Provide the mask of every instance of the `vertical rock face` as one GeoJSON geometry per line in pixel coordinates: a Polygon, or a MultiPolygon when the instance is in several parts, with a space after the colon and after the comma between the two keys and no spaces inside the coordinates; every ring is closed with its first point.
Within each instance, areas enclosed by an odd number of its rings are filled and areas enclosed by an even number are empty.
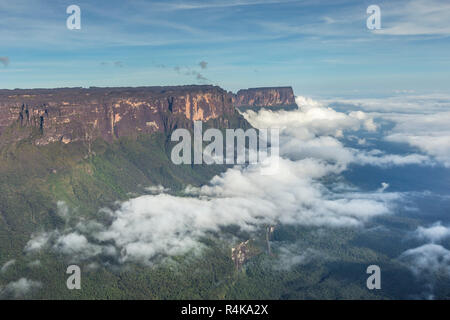
{"type": "Polygon", "coordinates": [[[123,136],[135,135],[140,133],[167,132],[179,125],[180,121],[190,122],[194,120],[206,121],[235,113],[231,95],[221,88],[213,86],[181,86],[177,87],[112,88],[88,88],[16,90],[0,90],[0,140],[7,127],[15,123],[22,127],[30,127],[41,131],[42,135],[35,143],[40,144],[46,144],[57,141],[67,143],[78,140],[100,137],[108,141],[123,136]]]}
{"type": "Polygon", "coordinates": [[[255,256],[261,252],[255,247],[254,242],[253,240],[249,239],[249,240],[239,243],[233,247],[231,249],[231,258],[234,263],[236,270],[240,270],[247,261],[255,256]]]}
{"type": "Polygon", "coordinates": [[[231,248],[231,257],[235,265],[236,269],[236,270],[240,270],[244,264],[248,259],[250,255],[250,251],[248,247],[250,240],[247,240],[247,241],[240,243],[234,247],[231,248]]]}
{"type": "MultiPolygon", "coordinates": [[[[94,140],[100,137],[107,141],[111,141],[122,136],[134,136],[142,133],[169,132],[178,127],[191,127],[194,120],[206,121],[217,118],[215,125],[226,128],[229,116],[235,116],[235,107],[275,107],[295,105],[293,90],[289,87],[271,88],[260,88],[241,90],[235,95],[216,86],[191,86],[157,87],[117,88],[77,88],[14,90],[0,90],[0,143],[8,127],[16,125],[21,128],[32,129],[40,133],[34,140],[36,144],[46,144],[59,141],[66,143],[82,140],[94,140]]],[[[23,139],[28,134],[23,129],[20,133],[10,134],[7,141],[23,139]]]]}
{"type": "Polygon", "coordinates": [[[292,87],[270,87],[266,88],[252,88],[243,90],[239,90],[235,96],[234,102],[235,106],[239,108],[254,107],[268,107],[272,108],[274,107],[295,106],[295,98],[294,93],[292,87]]]}

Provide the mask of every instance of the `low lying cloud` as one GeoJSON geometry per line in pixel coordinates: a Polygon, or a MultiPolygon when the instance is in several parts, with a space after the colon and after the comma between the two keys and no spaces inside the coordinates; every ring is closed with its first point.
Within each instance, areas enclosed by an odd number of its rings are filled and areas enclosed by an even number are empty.
{"type": "Polygon", "coordinates": [[[307,264],[316,259],[322,259],[326,258],[323,253],[313,249],[309,248],[300,250],[298,245],[294,244],[288,244],[290,245],[285,245],[279,248],[278,249],[277,261],[274,266],[274,269],[279,270],[290,270],[294,267],[299,265],[303,265],[307,264]]]}
{"type": "Polygon", "coordinates": [[[373,132],[377,131],[377,126],[372,115],[359,110],[346,113],[337,111],[309,98],[297,97],[296,102],[300,109],[291,111],[279,111],[263,110],[258,112],[248,111],[243,116],[256,128],[280,128],[280,155],[293,159],[316,158],[336,163],[344,168],[350,164],[368,165],[384,167],[417,164],[427,164],[431,162],[428,156],[414,153],[405,155],[388,154],[376,149],[367,151],[353,148],[345,147],[341,139],[347,131],[356,133],[362,130],[373,132]]]}
{"type": "Polygon", "coordinates": [[[427,240],[434,243],[439,242],[449,237],[450,237],[450,227],[445,226],[440,222],[436,222],[436,223],[432,225],[429,227],[421,227],[423,226],[418,227],[414,234],[417,238],[427,240]]]}
{"type": "Polygon", "coordinates": [[[425,244],[425,245],[412,249],[407,250],[400,256],[400,260],[405,262],[415,275],[423,277],[439,273],[450,276],[450,251],[440,245],[434,244],[425,244]]]}
{"type": "Polygon", "coordinates": [[[393,116],[390,118],[398,123],[386,137],[386,141],[405,143],[417,148],[434,157],[438,161],[442,163],[447,167],[450,167],[450,112],[441,112],[436,114],[426,115],[399,115],[393,116]]]}
{"type": "MultiPolygon", "coordinates": [[[[359,155],[356,151],[345,147],[338,139],[350,131],[365,130],[372,131],[377,128],[372,119],[362,112],[341,113],[322,106],[311,100],[298,98],[302,109],[298,111],[249,113],[245,115],[252,125],[265,128],[274,127],[281,128],[281,156],[268,162],[267,166],[277,166],[275,175],[261,175],[260,164],[246,167],[236,166],[215,177],[206,186],[198,187],[187,186],[183,197],[170,195],[162,186],[152,187],[147,190],[155,194],[141,196],[122,203],[116,210],[102,210],[108,223],[92,220],[78,222],[75,226],[47,233],[35,234],[24,250],[29,253],[46,248],[77,259],[88,259],[92,257],[107,257],[121,263],[135,260],[149,265],[160,257],[196,252],[202,248],[201,239],[221,232],[224,227],[236,226],[242,231],[250,233],[258,232],[266,225],[285,224],[330,227],[359,227],[374,217],[391,213],[396,201],[402,198],[400,194],[379,191],[363,192],[351,188],[331,189],[322,182],[325,177],[332,179],[344,171],[348,163],[368,157],[367,162],[376,160],[387,163],[407,162],[409,158],[386,158],[382,161],[384,155],[370,153],[359,155]]],[[[66,206],[58,204],[59,212],[63,217],[67,215],[66,206]]]]}
{"type": "Polygon", "coordinates": [[[51,232],[41,232],[43,233],[39,233],[32,235],[32,239],[28,242],[24,249],[25,252],[31,252],[38,251],[44,248],[47,244],[49,240],[53,233],[51,232]]]}
{"type": "MultiPolygon", "coordinates": [[[[431,94],[429,95],[400,95],[392,97],[375,99],[362,99],[356,100],[352,99],[335,101],[329,100],[324,101],[324,103],[341,107],[351,108],[365,111],[366,115],[382,121],[393,123],[393,128],[383,133],[385,141],[407,144],[425,154],[442,165],[450,168],[450,129],[448,124],[450,123],[450,96],[443,94],[431,94]]],[[[433,164],[433,161],[427,161],[422,158],[423,163],[433,164]]]]}
{"type": "Polygon", "coordinates": [[[383,193],[347,193],[340,195],[328,190],[315,179],[340,170],[335,166],[309,159],[294,162],[281,158],[278,174],[273,176],[262,176],[258,167],[236,167],[213,179],[209,185],[200,188],[190,187],[186,189],[187,197],[178,197],[167,194],[141,196],[123,203],[118,210],[108,212],[113,223],[106,225],[95,222],[80,222],[75,228],[49,234],[39,234],[32,238],[25,249],[30,252],[46,247],[69,256],[84,259],[105,254],[116,258],[119,262],[136,261],[151,263],[153,259],[161,255],[179,255],[202,247],[199,240],[209,234],[219,232],[222,227],[234,225],[247,232],[254,232],[269,224],[291,224],[336,227],[359,226],[373,217],[390,213],[390,203],[399,197],[395,194],[383,193]]]}
{"type": "Polygon", "coordinates": [[[428,243],[419,247],[407,250],[400,255],[399,260],[404,263],[414,274],[419,279],[426,281],[425,290],[423,296],[429,299],[434,299],[434,288],[436,284],[437,276],[442,276],[450,278],[450,250],[437,243],[442,241],[450,237],[450,227],[444,226],[441,222],[437,222],[428,227],[419,227],[412,234],[413,237],[420,240],[426,240],[428,243]]]}
{"type": "Polygon", "coordinates": [[[34,290],[42,287],[42,284],[40,282],[31,280],[24,278],[22,278],[14,282],[7,284],[4,288],[0,288],[0,297],[5,298],[21,298],[34,290]]]}
{"type": "Polygon", "coordinates": [[[159,194],[165,192],[169,192],[170,190],[170,188],[165,188],[164,186],[160,185],[156,186],[154,186],[146,187],[145,190],[151,193],[154,193],[159,194]]]}

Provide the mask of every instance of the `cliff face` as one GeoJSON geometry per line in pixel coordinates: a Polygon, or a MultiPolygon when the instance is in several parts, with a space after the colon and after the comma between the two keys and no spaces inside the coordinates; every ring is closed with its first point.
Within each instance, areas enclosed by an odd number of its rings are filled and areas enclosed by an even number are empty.
{"type": "Polygon", "coordinates": [[[271,108],[276,107],[295,106],[295,98],[293,90],[291,87],[269,87],[267,88],[252,88],[243,90],[239,90],[235,96],[234,101],[235,106],[239,108],[254,107],[267,107],[271,108]]]}
{"type": "Polygon", "coordinates": [[[197,86],[118,88],[75,88],[16,90],[0,90],[0,143],[10,125],[29,130],[17,130],[9,136],[7,141],[18,141],[28,136],[31,129],[39,133],[34,140],[36,144],[41,145],[59,141],[66,143],[82,140],[94,140],[99,137],[107,141],[111,141],[122,136],[133,136],[141,133],[168,132],[178,127],[191,127],[193,120],[207,121],[213,119],[218,126],[227,128],[227,117],[236,116],[235,107],[249,106],[256,107],[275,107],[295,104],[292,88],[262,88],[241,90],[235,95],[216,86],[204,86],[197,86]]]}
{"type": "Polygon", "coordinates": [[[16,124],[21,127],[32,128],[41,132],[41,137],[36,140],[36,144],[46,144],[57,141],[61,141],[65,143],[82,139],[91,139],[99,137],[109,141],[122,136],[136,135],[140,133],[167,132],[180,125],[180,121],[187,123],[197,120],[206,121],[235,113],[231,95],[219,87],[211,86],[181,86],[177,87],[112,88],[89,88],[14,90],[0,90],[0,136],[12,124],[16,124]]]}

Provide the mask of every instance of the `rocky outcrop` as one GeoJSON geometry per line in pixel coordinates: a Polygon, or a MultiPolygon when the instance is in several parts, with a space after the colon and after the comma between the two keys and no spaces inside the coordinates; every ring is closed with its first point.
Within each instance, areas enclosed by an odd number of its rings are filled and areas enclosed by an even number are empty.
{"type": "Polygon", "coordinates": [[[231,248],[231,256],[232,260],[234,263],[236,270],[240,270],[244,264],[249,258],[251,256],[251,252],[249,248],[250,240],[247,240],[247,241],[239,243],[234,247],[231,248]]]}
{"type": "Polygon", "coordinates": [[[19,127],[32,128],[41,133],[40,137],[36,140],[36,144],[46,144],[57,141],[67,143],[88,138],[93,139],[100,137],[109,142],[119,137],[134,135],[141,133],[167,132],[179,126],[188,126],[194,120],[208,121],[234,115],[233,95],[216,86],[179,86],[175,87],[108,88],[91,88],[87,89],[77,88],[18,90],[0,90],[0,135],[13,124],[19,127]]]}
{"type": "Polygon", "coordinates": [[[269,108],[292,107],[296,106],[294,93],[292,87],[268,87],[266,88],[252,88],[238,91],[234,98],[234,103],[236,107],[241,109],[252,108],[259,108],[264,107],[269,108]]]}

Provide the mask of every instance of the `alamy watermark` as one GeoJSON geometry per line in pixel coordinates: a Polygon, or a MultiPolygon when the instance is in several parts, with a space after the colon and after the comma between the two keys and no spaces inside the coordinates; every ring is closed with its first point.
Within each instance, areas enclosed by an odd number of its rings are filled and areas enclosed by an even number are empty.
{"type": "Polygon", "coordinates": [[[79,266],[75,265],[69,265],[65,273],[70,274],[66,282],[66,285],[69,290],[75,290],[73,289],[80,290],[81,288],[81,270],[79,266]]]}
{"type": "MultiPolygon", "coordinates": [[[[77,5],[71,5],[66,8],[66,13],[71,15],[66,19],[66,25],[69,30],[81,30],[81,8],[77,5]]],[[[369,30],[381,30],[381,8],[377,5],[371,5],[367,7],[366,13],[371,16],[369,16],[366,21],[366,25],[369,30]]]]}
{"type": "Polygon", "coordinates": [[[71,15],[66,19],[66,25],[69,30],[80,30],[81,28],[81,10],[79,6],[77,5],[71,5],[67,7],[66,12],[66,13],[71,15]]]}
{"type": "Polygon", "coordinates": [[[367,14],[370,14],[366,21],[366,25],[369,30],[380,30],[381,28],[381,10],[379,6],[377,5],[371,5],[366,9],[367,14]]]}
{"type": "Polygon", "coordinates": [[[242,129],[225,129],[225,145],[223,134],[221,130],[213,128],[207,129],[203,134],[203,125],[201,121],[194,121],[193,138],[189,130],[180,128],[173,131],[171,137],[171,141],[179,143],[174,146],[171,153],[171,159],[173,163],[177,165],[184,164],[205,164],[209,165],[214,164],[228,164],[226,165],[238,164],[261,165],[261,174],[266,175],[275,174],[278,169],[279,153],[279,129],[275,128],[258,130],[251,128],[245,131],[242,129]],[[207,146],[203,147],[203,142],[210,142],[207,146]]]}
{"type": "Polygon", "coordinates": [[[369,290],[379,289],[377,290],[381,289],[381,270],[379,266],[377,265],[371,265],[367,267],[366,273],[371,275],[367,278],[366,285],[369,290]]]}

